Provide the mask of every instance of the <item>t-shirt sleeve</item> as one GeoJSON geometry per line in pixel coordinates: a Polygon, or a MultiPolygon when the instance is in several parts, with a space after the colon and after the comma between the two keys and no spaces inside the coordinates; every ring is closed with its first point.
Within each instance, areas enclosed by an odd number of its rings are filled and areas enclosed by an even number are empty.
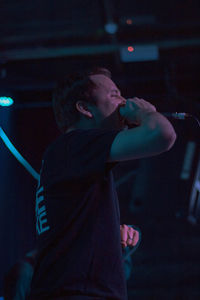
{"type": "Polygon", "coordinates": [[[57,181],[61,182],[65,181],[72,182],[79,180],[86,181],[96,179],[114,166],[116,164],[108,163],[108,160],[112,143],[115,137],[119,132],[119,130],[109,130],[91,129],[89,130],[75,130],[72,132],[62,136],[58,143],[55,144],[44,160],[45,173],[50,181],[55,183],[57,181]]]}

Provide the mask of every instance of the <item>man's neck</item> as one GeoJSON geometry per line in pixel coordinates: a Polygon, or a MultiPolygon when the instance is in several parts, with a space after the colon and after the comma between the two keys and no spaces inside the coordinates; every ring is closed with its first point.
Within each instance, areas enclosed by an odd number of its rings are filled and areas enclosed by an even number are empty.
{"type": "Polygon", "coordinates": [[[92,122],[83,122],[79,121],[79,122],[75,124],[67,129],[66,133],[70,132],[74,130],[81,129],[85,130],[99,128],[99,127],[95,125],[97,124],[93,124],[92,122]]]}
{"type": "Polygon", "coordinates": [[[93,129],[98,129],[96,128],[102,129],[106,129],[110,130],[115,129],[119,130],[124,128],[124,124],[121,123],[118,116],[116,113],[116,112],[111,115],[103,120],[102,122],[98,123],[93,119],[87,120],[81,120],[66,130],[67,133],[73,130],[80,129],[86,129],[84,130],[93,129]]]}

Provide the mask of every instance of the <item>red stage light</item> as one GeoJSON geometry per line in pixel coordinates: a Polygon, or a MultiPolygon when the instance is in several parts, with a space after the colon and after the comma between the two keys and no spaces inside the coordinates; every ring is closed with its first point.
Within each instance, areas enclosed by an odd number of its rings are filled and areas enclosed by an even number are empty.
{"type": "Polygon", "coordinates": [[[133,23],[132,19],[127,19],[126,22],[129,26],[130,25],[133,23]]]}
{"type": "Polygon", "coordinates": [[[134,50],[135,49],[131,46],[129,46],[128,49],[129,52],[133,52],[134,50]]]}

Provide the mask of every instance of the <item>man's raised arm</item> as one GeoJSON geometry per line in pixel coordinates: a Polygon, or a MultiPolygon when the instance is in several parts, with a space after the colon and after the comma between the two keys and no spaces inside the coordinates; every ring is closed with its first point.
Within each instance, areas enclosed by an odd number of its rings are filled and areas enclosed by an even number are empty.
{"type": "Polygon", "coordinates": [[[135,159],[157,155],[170,149],[173,145],[176,139],[176,134],[170,122],[162,114],[158,113],[153,105],[146,101],[142,99],[137,98],[133,98],[126,101],[126,105],[124,107],[120,107],[119,112],[121,116],[127,124],[134,125],[137,127],[126,130],[124,130],[118,133],[113,142],[111,147],[109,161],[123,161],[135,159]]]}

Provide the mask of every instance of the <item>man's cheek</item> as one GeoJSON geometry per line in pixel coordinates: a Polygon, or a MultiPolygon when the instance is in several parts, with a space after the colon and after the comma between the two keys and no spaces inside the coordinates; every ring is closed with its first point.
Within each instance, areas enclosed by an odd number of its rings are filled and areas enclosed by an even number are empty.
{"type": "Polygon", "coordinates": [[[117,103],[113,101],[114,102],[110,102],[108,106],[108,110],[111,112],[115,111],[117,109],[118,105],[117,103]]]}

